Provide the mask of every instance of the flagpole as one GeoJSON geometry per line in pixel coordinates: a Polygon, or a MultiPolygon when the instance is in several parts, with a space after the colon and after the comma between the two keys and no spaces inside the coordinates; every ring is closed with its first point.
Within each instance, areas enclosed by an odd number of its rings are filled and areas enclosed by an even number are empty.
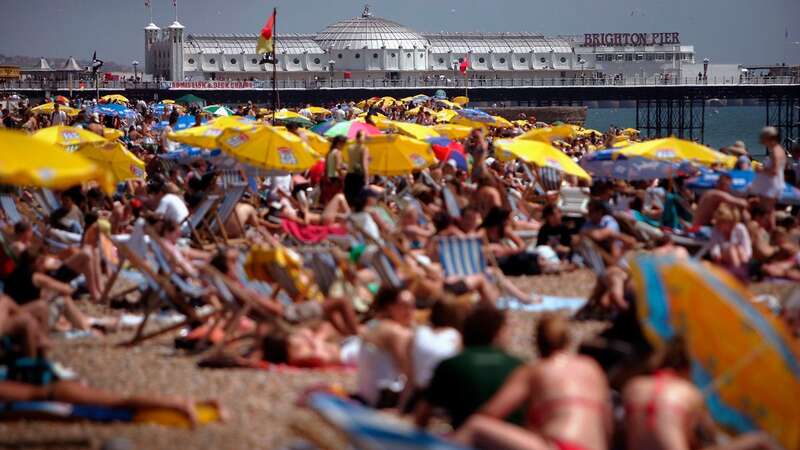
{"type": "Polygon", "coordinates": [[[175,15],[175,20],[177,23],[178,19],[178,4],[177,0],[173,0],[173,3],[175,15]]]}
{"type": "Polygon", "coordinates": [[[273,64],[272,85],[273,91],[272,96],[273,116],[272,120],[274,126],[275,123],[275,114],[280,105],[277,88],[277,66],[278,62],[277,49],[277,8],[273,8],[273,32],[272,36],[273,42],[273,64]]]}

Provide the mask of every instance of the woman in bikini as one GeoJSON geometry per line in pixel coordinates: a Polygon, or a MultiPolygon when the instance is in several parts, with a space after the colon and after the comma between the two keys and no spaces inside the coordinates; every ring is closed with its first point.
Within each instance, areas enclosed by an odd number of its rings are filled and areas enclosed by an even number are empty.
{"type": "Polygon", "coordinates": [[[607,450],[612,430],[610,390],[604,373],[594,360],[571,353],[567,348],[569,343],[567,322],[565,318],[553,315],[544,317],[537,326],[536,343],[542,359],[536,364],[523,367],[513,373],[499,392],[454,435],[458,441],[482,449],[508,449],[531,450],[546,449],[575,450],[607,450]],[[527,420],[524,428],[506,423],[501,420],[526,402],[528,406],[527,420]]]}
{"type": "Polygon", "coordinates": [[[686,353],[683,339],[677,338],[671,342],[651,360],[651,374],[633,378],[626,385],[622,392],[625,409],[625,436],[628,449],[677,450],[686,450],[700,448],[720,448],[741,450],[750,449],[777,449],[781,447],[763,433],[749,433],[728,441],[722,446],[717,446],[713,441],[717,433],[714,423],[704,406],[704,398],[702,392],[689,381],[690,362],[686,353]],[[702,436],[706,437],[706,443],[699,439],[702,436]]]}

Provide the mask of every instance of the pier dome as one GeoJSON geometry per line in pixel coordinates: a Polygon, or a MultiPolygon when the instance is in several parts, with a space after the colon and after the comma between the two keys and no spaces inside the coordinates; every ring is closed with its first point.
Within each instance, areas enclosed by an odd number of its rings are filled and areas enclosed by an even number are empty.
{"type": "Polygon", "coordinates": [[[429,43],[422,35],[395,22],[381,18],[372,16],[367,6],[361,16],[336,22],[315,35],[315,40],[323,50],[366,49],[375,50],[382,49],[423,49],[428,47],[429,43]]]}

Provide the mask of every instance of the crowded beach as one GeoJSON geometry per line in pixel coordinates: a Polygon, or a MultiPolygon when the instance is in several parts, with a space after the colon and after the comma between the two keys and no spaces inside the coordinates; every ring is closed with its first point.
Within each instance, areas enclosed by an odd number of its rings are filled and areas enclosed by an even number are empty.
{"type": "Polygon", "coordinates": [[[0,145],[0,448],[193,448],[682,449],[695,448],[800,450],[800,147],[784,148],[778,128],[764,127],[759,137],[767,157],[732,137],[730,146],[716,150],[678,137],[650,138],[631,128],[588,129],[577,123],[544,123],[531,115],[501,118],[470,106],[468,98],[429,92],[403,98],[381,97],[273,110],[258,104],[210,105],[194,94],[156,102],[110,94],[95,100],[57,96],[38,104],[23,98],[4,98],[0,145]]]}

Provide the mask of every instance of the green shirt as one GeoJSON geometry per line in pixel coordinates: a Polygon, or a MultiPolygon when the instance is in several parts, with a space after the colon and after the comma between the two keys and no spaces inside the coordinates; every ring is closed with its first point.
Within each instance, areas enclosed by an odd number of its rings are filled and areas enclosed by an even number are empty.
{"type": "MultiPolygon", "coordinates": [[[[452,425],[456,428],[460,426],[498,391],[510,374],[518,367],[523,364],[521,360],[495,347],[467,347],[460,354],[441,362],[435,370],[432,380],[426,393],[426,398],[432,405],[444,408],[451,418],[452,425]]],[[[522,425],[524,416],[522,408],[508,417],[507,421],[522,425]]]]}

